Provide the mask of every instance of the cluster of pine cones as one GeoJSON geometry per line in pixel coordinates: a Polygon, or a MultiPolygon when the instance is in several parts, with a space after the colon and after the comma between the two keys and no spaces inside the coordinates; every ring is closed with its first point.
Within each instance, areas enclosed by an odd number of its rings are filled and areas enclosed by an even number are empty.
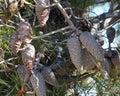
{"type": "Polygon", "coordinates": [[[11,49],[14,55],[18,55],[17,54],[20,50],[20,49],[22,50],[21,55],[22,53],[22,58],[23,64],[24,64],[26,68],[28,73],[30,73],[30,72],[32,68],[35,57],[35,50],[34,46],[29,43],[32,41],[32,34],[31,30],[32,32],[30,24],[27,22],[20,22],[17,27],[17,32],[13,33],[11,40],[11,49]]]}

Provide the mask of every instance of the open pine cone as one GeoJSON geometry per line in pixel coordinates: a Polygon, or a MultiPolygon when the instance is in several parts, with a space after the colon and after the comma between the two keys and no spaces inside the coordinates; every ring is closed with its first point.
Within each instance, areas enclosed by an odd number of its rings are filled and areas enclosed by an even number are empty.
{"type": "Polygon", "coordinates": [[[46,96],[46,89],[45,82],[44,78],[42,74],[36,70],[33,70],[33,72],[30,78],[31,83],[33,87],[34,91],[36,94],[35,96],[46,96]]]}
{"type": "Polygon", "coordinates": [[[50,1],[48,0],[36,0],[36,4],[35,9],[38,20],[40,24],[40,27],[43,27],[45,25],[49,18],[50,8],[48,6],[50,5],[50,1]]]}
{"type": "Polygon", "coordinates": [[[32,30],[31,25],[27,22],[20,22],[18,25],[18,30],[17,28],[18,33],[18,37],[22,42],[23,44],[27,44],[31,42],[32,40],[32,30]]]}
{"type": "Polygon", "coordinates": [[[22,61],[26,68],[26,70],[29,74],[31,72],[35,58],[35,49],[33,45],[29,44],[28,44],[24,46],[25,48],[22,52],[22,61]]]}
{"type": "Polygon", "coordinates": [[[81,57],[82,59],[82,46],[78,38],[77,37],[73,37],[67,40],[67,46],[69,51],[70,57],[72,62],[79,71],[83,70],[82,62],[81,57]]]}
{"type": "Polygon", "coordinates": [[[80,36],[80,40],[83,45],[87,50],[96,60],[100,62],[100,66],[98,63],[97,65],[98,69],[100,69],[102,76],[106,79],[108,79],[109,65],[108,67],[109,63],[107,59],[105,59],[104,55],[104,51],[102,47],[97,43],[95,39],[91,34],[92,33],[85,31],[87,32],[83,32],[80,36]]]}
{"type": "Polygon", "coordinates": [[[17,54],[19,51],[19,49],[22,43],[20,40],[19,38],[18,40],[18,33],[16,32],[14,33],[13,34],[11,40],[11,44],[10,42],[12,52],[14,55],[18,55],[17,54]]]}
{"type": "Polygon", "coordinates": [[[44,78],[47,83],[56,87],[60,86],[59,85],[54,73],[51,69],[50,67],[44,67],[41,72],[44,78]]]}

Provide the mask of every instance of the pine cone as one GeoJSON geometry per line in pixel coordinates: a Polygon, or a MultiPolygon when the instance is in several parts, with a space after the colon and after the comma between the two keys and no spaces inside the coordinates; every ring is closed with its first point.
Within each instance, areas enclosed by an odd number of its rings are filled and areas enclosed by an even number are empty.
{"type": "Polygon", "coordinates": [[[50,67],[44,67],[41,72],[42,73],[44,78],[47,83],[52,85],[56,87],[60,86],[59,85],[54,73],[52,71],[50,67]]]}
{"type": "Polygon", "coordinates": [[[32,40],[32,30],[31,25],[27,22],[20,22],[18,26],[18,30],[17,28],[18,33],[18,37],[22,42],[23,44],[27,44],[31,42],[32,40]]]}
{"type": "Polygon", "coordinates": [[[18,33],[16,32],[14,33],[13,34],[11,39],[11,43],[10,43],[12,52],[14,55],[18,55],[17,54],[19,51],[19,49],[22,43],[18,38],[18,33]]]}
{"type": "Polygon", "coordinates": [[[28,44],[24,46],[25,48],[22,52],[22,61],[26,68],[26,70],[29,74],[31,72],[35,58],[35,49],[33,45],[29,44],[28,44]]]}
{"type": "Polygon", "coordinates": [[[46,96],[46,90],[45,81],[42,74],[39,72],[35,70],[33,70],[33,73],[30,78],[31,83],[33,87],[34,91],[36,94],[36,96],[46,96]]]}
{"type": "Polygon", "coordinates": [[[19,65],[17,69],[18,74],[21,80],[24,81],[25,76],[26,72],[25,67],[24,65],[19,65]]]}
{"type": "Polygon", "coordinates": [[[112,43],[115,37],[115,29],[113,27],[109,27],[111,28],[108,28],[106,34],[107,34],[108,42],[111,43],[112,43]]]}
{"type": "Polygon", "coordinates": [[[90,32],[83,32],[80,36],[80,40],[83,45],[87,50],[90,54],[92,54],[93,57],[100,62],[100,65],[96,65],[100,70],[102,74],[103,77],[105,77],[105,79],[108,79],[109,65],[108,61],[104,58],[104,51],[101,46],[97,43],[95,39],[91,34],[90,32]]]}
{"type": "Polygon", "coordinates": [[[69,51],[70,57],[72,61],[72,62],[75,66],[77,69],[81,71],[83,67],[81,57],[82,59],[82,55],[81,52],[82,46],[78,38],[76,37],[74,37],[67,40],[67,46],[69,51]]]}
{"type": "Polygon", "coordinates": [[[97,63],[95,59],[86,49],[87,48],[83,48],[82,51],[82,60],[81,58],[83,66],[84,69],[89,71],[94,69],[95,68],[97,63]]]}
{"type": "Polygon", "coordinates": [[[111,61],[114,65],[116,67],[119,69],[120,69],[120,53],[115,50],[112,50],[112,54],[111,61]]]}
{"type": "Polygon", "coordinates": [[[45,25],[49,18],[50,8],[48,6],[50,5],[50,1],[48,0],[36,0],[36,4],[37,3],[35,7],[36,14],[39,22],[40,23],[40,27],[43,27],[45,25]]]}
{"type": "Polygon", "coordinates": [[[104,52],[101,46],[99,45],[91,34],[90,32],[83,32],[80,36],[80,40],[83,45],[87,50],[89,52],[97,59],[100,61],[104,61],[104,52]]]}

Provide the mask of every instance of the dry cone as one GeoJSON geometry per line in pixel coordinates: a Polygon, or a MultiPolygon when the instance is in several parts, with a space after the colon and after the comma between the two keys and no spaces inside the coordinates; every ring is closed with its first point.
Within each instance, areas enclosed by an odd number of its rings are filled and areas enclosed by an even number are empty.
{"type": "MultiPolygon", "coordinates": [[[[117,50],[115,55],[111,57],[111,61],[114,65],[114,66],[120,70],[120,53],[118,53],[117,50]]],[[[115,52],[115,51],[114,50],[114,52],[115,52]]]]}
{"type": "Polygon", "coordinates": [[[22,82],[24,80],[26,72],[26,70],[24,65],[20,65],[19,67],[18,65],[17,71],[20,78],[21,80],[22,78],[22,82]]]}
{"type": "Polygon", "coordinates": [[[22,61],[26,69],[27,73],[31,73],[32,68],[34,63],[35,57],[35,49],[33,45],[29,44],[28,44],[24,46],[25,48],[26,49],[22,50],[22,61]]]}
{"type": "Polygon", "coordinates": [[[104,61],[104,52],[101,46],[99,45],[91,34],[90,32],[83,32],[80,36],[80,40],[83,45],[88,51],[89,52],[97,59],[100,61],[104,61]]]}
{"type": "Polygon", "coordinates": [[[39,72],[35,70],[34,71],[33,69],[32,74],[30,78],[31,83],[33,87],[34,91],[36,94],[36,96],[46,96],[46,92],[45,81],[42,74],[39,72]]]}
{"type": "Polygon", "coordinates": [[[106,71],[110,69],[108,68],[107,70],[106,67],[108,63],[106,59],[104,57],[104,51],[100,45],[99,45],[91,34],[90,32],[83,32],[80,36],[80,40],[83,45],[87,50],[91,55],[92,53],[92,55],[96,60],[100,62],[100,66],[96,66],[101,70],[102,75],[105,76],[106,79],[108,76],[108,72],[106,71]]]}
{"type": "Polygon", "coordinates": [[[38,20],[40,24],[40,27],[43,27],[45,25],[49,18],[50,8],[48,6],[50,5],[50,1],[48,0],[36,0],[37,5],[36,3],[35,8],[35,10],[38,20]]]}
{"type": "Polygon", "coordinates": [[[17,55],[18,51],[19,53],[19,48],[20,48],[22,43],[18,38],[18,33],[16,32],[14,33],[13,34],[11,40],[10,46],[11,44],[11,50],[14,55],[17,55]]]}
{"type": "Polygon", "coordinates": [[[79,40],[77,37],[73,37],[67,40],[67,46],[69,51],[70,57],[72,61],[72,62],[79,71],[81,71],[83,69],[82,62],[81,57],[82,59],[81,52],[82,48],[79,40]]]}
{"type": "Polygon", "coordinates": [[[27,22],[20,22],[18,25],[17,31],[18,33],[18,37],[22,42],[24,44],[29,44],[32,40],[32,29],[31,25],[27,22]]]}
{"type": "Polygon", "coordinates": [[[58,87],[59,85],[54,73],[53,72],[50,67],[44,67],[41,72],[44,78],[47,83],[53,86],[58,87]]]}
{"type": "Polygon", "coordinates": [[[97,64],[95,58],[85,49],[87,48],[83,48],[82,51],[82,60],[83,64],[82,62],[83,66],[83,70],[84,69],[89,71],[95,68],[96,64],[97,64]]]}

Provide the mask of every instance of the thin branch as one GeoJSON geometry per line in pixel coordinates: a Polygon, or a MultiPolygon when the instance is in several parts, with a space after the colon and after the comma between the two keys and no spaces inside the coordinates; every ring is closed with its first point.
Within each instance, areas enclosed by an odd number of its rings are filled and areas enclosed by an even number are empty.
{"type": "MultiPolygon", "coordinates": [[[[47,8],[48,8],[52,7],[56,5],[54,2],[53,4],[47,5],[43,6],[47,8]]],[[[34,0],[35,4],[38,4],[36,0],[34,0]]]]}
{"type": "Polygon", "coordinates": [[[24,3],[28,5],[30,5],[34,7],[36,6],[31,3],[25,0],[23,0],[24,3]]]}
{"type": "Polygon", "coordinates": [[[5,0],[3,0],[5,4],[6,9],[8,6],[7,1],[5,0]]]}
{"type": "Polygon", "coordinates": [[[15,70],[12,70],[18,67],[17,64],[15,67],[11,68],[7,68],[0,70],[0,73],[5,72],[11,72],[15,70]]]}
{"type": "Polygon", "coordinates": [[[28,91],[27,90],[26,94],[33,95],[36,93],[33,91],[34,92],[28,91]]]}
{"type": "Polygon", "coordinates": [[[18,17],[20,20],[21,21],[25,21],[22,17],[19,11],[17,13],[18,17]]]}
{"type": "Polygon", "coordinates": [[[52,35],[59,32],[72,28],[71,26],[67,26],[67,27],[62,28],[51,32],[40,36],[36,36],[32,38],[34,40],[44,38],[50,35],[52,35]]]}
{"type": "Polygon", "coordinates": [[[35,26],[36,19],[36,15],[34,13],[34,17],[32,25],[35,26]]]}
{"type": "Polygon", "coordinates": [[[60,3],[56,0],[53,1],[57,4],[56,5],[63,15],[70,26],[75,30],[76,30],[76,29],[73,23],[70,19],[70,17],[69,17],[64,9],[60,3]]]}
{"type": "Polygon", "coordinates": [[[16,24],[14,21],[10,20],[7,21],[11,23],[13,24],[16,24]]]}
{"type": "Polygon", "coordinates": [[[106,90],[106,88],[96,77],[92,76],[92,77],[96,82],[100,84],[100,86],[104,87],[106,90]]]}
{"type": "Polygon", "coordinates": [[[13,60],[18,59],[18,57],[12,57],[14,58],[9,58],[9,59],[1,61],[0,64],[5,63],[3,62],[7,62],[13,60]]]}
{"type": "Polygon", "coordinates": [[[113,12],[113,8],[114,6],[115,0],[111,0],[111,2],[110,7],[108,12],[112,13],[113,12]]]}
{"type": "Polygon", "coordinates": [[[100,21],[107,18],[120,16],[120,14],[119,10],[114,11],[113,13],[109,13],[109,12],[101,14],[102,15],[97,16],[90,20],[92,23],[99,23],[100,21]],[[96,21],[97,18],[97,22],[96,21]]]}
{"type": "MultiPolygon", "coordinates": [[[[67,40],[68,39],[63,40],[58,42],[59,41],[54,42],[56,41],[52,41],[46,40],[41,38],[42,41],[48,44],[49,43],[50,44],[54,44],[58,45],[62,44],[66,44],[67,40]]],[[[72,30],[64,32],[65,34],[72,33],[74,31],[72,30]]]]}
{"type": "Polygon", "coordinates": [[[60,2],[57,1],[59,0],[53,0],[58,8],[61,12],[65,18],[67,22],[72,28],[74,30],[79,34],[83,32],[79,30],[74,26],[74,25],[72,21],[71,21],[69,16],[68,15],[65,10],[60,3],[60,2]]]}
{"type": "Polygon", "coordinates": [[[4,24],[2,25],[0,25],[0,27],[6,27],[14,29],[17,29],[15,27],[10,25],[4,24]]]}
{"type": "MultiPolygon", "coordinates": [[[[110,24],[110,25],[105,27],[104,29],[97,31],[97,33],[101,33],[111,27],[115,24],[119,22],[120,22],[120,19],[119,19],[112,24],[110,24]]],[[[103,35],[103,37],[104,37],[104,36],[103,35]]],[[[106,36],[106,38],[107,38],[107,37],[106,36]]]]}
{"type": "Polygon", "coordinates": [[[79,81],[85,79],[94,75],[95,73],[96,75],[96,70],[92,70],[92,71],[84,73],[80,75],[74,76],[58,76],[58,78],[61,78],[67,82],[72,82],[76,80],[77,79],[79,81]]]}

